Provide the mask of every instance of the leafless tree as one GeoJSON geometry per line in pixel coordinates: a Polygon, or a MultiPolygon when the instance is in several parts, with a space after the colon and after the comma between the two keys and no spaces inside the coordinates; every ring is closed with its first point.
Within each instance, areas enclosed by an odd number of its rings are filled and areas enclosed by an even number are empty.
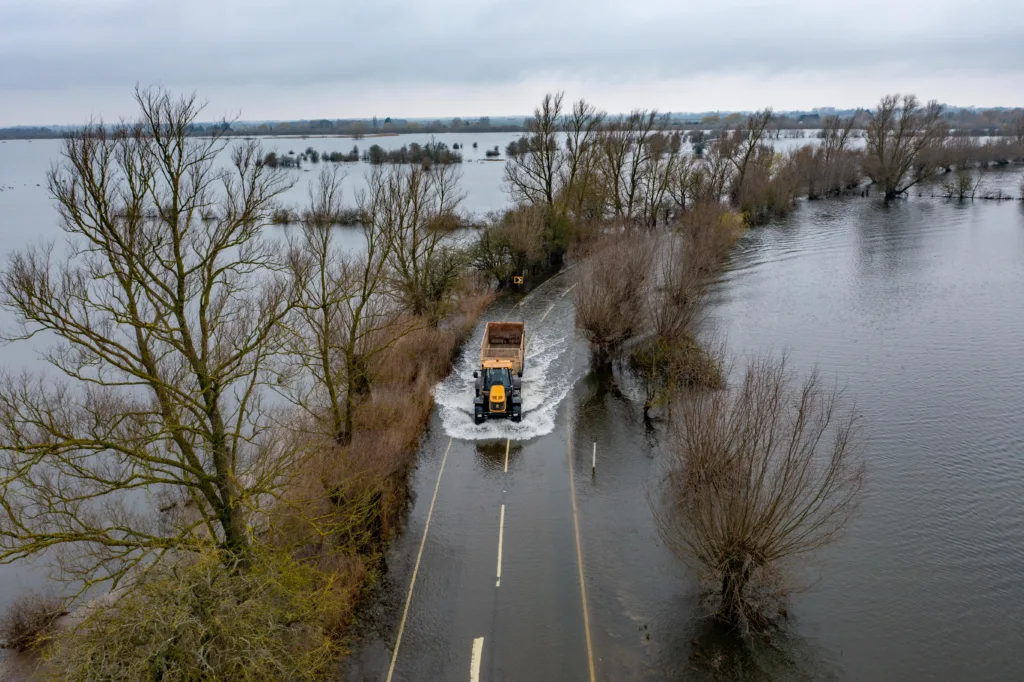
{"type": "Polygon", "coordinates": [[[594,352],[594,359],[599,364],[607,364],[618,358],[626,344],[645,329],[647,323],[645,306],[655,252],[653,239],[646,237],[639,239],[618,235],[606,238],[576,269],[576,284],[573,295],[576,312],[576,325],[588,340],[594,352]]]}
{"type": "Polygon", "coordinates": [[[336,375],[345,383],[338,394],[345,394],[342,405],[343,429],[338,441],[344,445],[351,441],[354,429],[354,412],[359,397],[370,392],[372,381],[372,362],[404,334],[396,328],[409,324],[399,314],[387,293],[391,272],[389,267],[393,246],[387,235],[395,198],[387,178],[389,172],[377,167],[368,180],[369,189],[359,197],[359,209],[365,217],[363,232],[365,249],[359,257],[344,261],[340,280],[347,283],[348,291],[341,297],[339,349],[344,371],[336,375]]]}
{"type": "Polygon", "coordinates": [[[718,138],[713,141],[702,156],[699,165],[695,166],[691,173],[693,201],[703,203],[720,203],[726,195],[726,191],[732,179],[735,169],[733,158],[736,148],[736,143],[734,137],[726,135],[718,138]]]}
{"type": "Polygon", "coordinates": [[[667,188],[668,195],[672,202],[674,210],[678,213],[685,212],[693,203],[695,199],[699,182],[697,178],[699,164],[697,159],[690,154],[680,153],[672,167],[667,188]]]}
{"type": "Polygon", "coordinates": [[[444,315],[455,285],[461,276],[463,260],[457,250],[445,243],[450,231],[458,222],[456,212],[465,196],[459,186],[461,175],[455,167],[438,165],[428,172],[413,166],[394,166],[371,177],[370,191],[375,197],[376,221],[387,244],[389,275],[392,290],[405,310],[416,316],[427,315],[434,324],[444,315]]]}
{"type": "Polygon", "coordinates": [[[853,162],[850,146],[851,137],[862,112],[858,109],[851,117],[844,119],[834,116],[827,116],[823,122],[821,151],[823,179],[821,183],[825,192],[835,194],[851,184],[856,183],[859,178],[858,168],[853,162]]]}
{"type": "Polygon", "coordinates": [[[709,586],[715,617],[746,632],[769,626],[777,612],[784,583],[779,582],[787,561],[816,551],[836,539],[857,507],[865,470],[855,452],[856,421],[855,412],[842,409],[839,391],[825,387],[816,371],[797,387],[784,360],[761,357],[751,360],[740,385],[729,391],[703,391],[691,396],[682,407],[677,438],[662,498],[652,500],[660,531],[671,550],[699,571],[709,586]]]}
{"type": "Polygon", "coordinates": [[[1011,134],[1015,140],[1019,148],[1019,153],[1024,153],[1024,111],[1019,111],[1013,119],[1011,127],[1011,134]]]}
{"type": "Polygon", "coordinates": [[[350,279],[357,270],[336,242],[332,216],[341,205],[342,185],[345,175],[338,167],[324,167],[309,191],[310,207],[299,234],[290,238],[289,265],[300,296],[289,325],[293,333],[287,358],[281,365],[290,380],[278,383],[293,402],[317,422],[326,418],[332,435],[339,443],[346,440],[346,404],[344,400],[347,338],[343,331],[346,327],[347,315],[352,309],[353,283],[350,279]]]}
{"type": "Polygon", "coordinates": [[[654,135],[664,128],[666,119],[653,110],[635,110],[629,114],[612,119],[606,119],[600,130],[600,170],[604,186],[604,192],[610,202],[612,214],[627,226],[631,226],[640,206],[643,175],[651,151],[649,142],[654,135]]]}
{"type": "Polygon", "coordinates": [[[970,171],[962,170],[954,174],[954,178],[942,184],[942,188],[943,196],[948,199],[955,199],[961,202],[974,199],[977,193],[982,187],[984,183],[984,179],[980,174],[974,175],[970,171]]]}
{"type": "Polygon", "coordinates": [[[566,148],[560,172],[558,192],[565,211],[576,221],[595,222],[603,217],[604,203],[600,193],[600,184],[597,169],[599,147],[597,142],[601,125],[606,115],[582,99],[573,104],[572,110],[563,120],[562,127],[566,136],[566,148]]]}
{"type": "Polygon", "coordinates": [[[37,649],[54,635],[56,621],[66,613],[63,600],[51,595],[44,595],[33,591],[21,595],[10,604],[5,613],[0,619],[0,647],[21,652],[37,649]]]}
{"type": "Polygon", "coordinates": [[[69,241],[66,249],[33,248],[13,254],[0,276],[2,302],[22,323],[7,339],[56,341],[45,357],[51,373],[2,374],[0,389],[0,561],[8,562],[56,550],[64,577],[82,580],[83,590],[100,579],[121,580],[132,567],[145,566],[166,553],[199,548],[213,539],[230,562],[245,562],[253,533],[251,512],[274,494],[298,454],[282,451],[269,435],[272,424],[263,400],[270,365],[283,346],[282,324],[296,300],[277,246],[262,237],[277,196],[291,184],[288,177],[262,164],[258,144],[191,134],[201,107],[192,96],[178,99],[161,90],[135,90],[140,120],[112,128],[97,123],[65,140],[62,163],[49,172],[48,186],[69,241]],[[157,515],[146,500],[151,497],[188,512],[157,515]],[[218,156],[223,150],[231,161],[226,167],[218,156]]]}
{"type": "Polygon", "coordinates": [[[507,190],[514,201],[527,203],[537,206],[552,206],[555,202],[558,176],[561,171],[564,152],[558,143],[557,136],[561,122],[564,93],[546,94],[539,107],[535,109],[534,116],[526,121],[525,149],[511,156],[506,163],[504,176],[507,190]]]}
{"type": "Polygon", "coordinates": [[[774,117],[771,107],[748,116],[747,120],[733,134],[735,141],[732,161],[735,167],[735,172],[730,190],[730,199],[734,205],[739,205],[750,167],[762,152],[763,147],[762,143],[767,129],[774,117]]]}
{"type": "Polygon", "coordinates": [[[886,95],[869,118],[867,129],[867,155],[864,168],[873,182],[881,187],[887,200],[897,197],[931,174],[935,170],[938,153],[947,135],[947,127],[942,118],[943,107],[934,100],[922,107],[915,96],[886,95]]]}
{"type": "Polygon", "coordinates": [[[680,165],[686,165],[681,150],[681,135],[677,132],[672,134],[656,133],[648,139],[646,157],[640,170],[641,183],[640,192],[640,222],[649,228],[668,223],[671,205],[669,199],[673,182],[678,180],[680,165]]]}

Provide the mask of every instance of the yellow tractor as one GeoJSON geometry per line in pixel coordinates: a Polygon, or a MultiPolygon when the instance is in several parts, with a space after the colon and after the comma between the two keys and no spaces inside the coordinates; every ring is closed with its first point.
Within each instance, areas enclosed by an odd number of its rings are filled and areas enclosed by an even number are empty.
{"type": "Polygon", "coordinates": [[[480,370],[474,372],[475,385],[474,408],[474,422],[480,424],[489,419],[508,418],[515,422],[521,421],[522,415],[521,385],[525,351],[525,325],[520,322],[490,322],[486,325],[481,346],[480,370]]]}

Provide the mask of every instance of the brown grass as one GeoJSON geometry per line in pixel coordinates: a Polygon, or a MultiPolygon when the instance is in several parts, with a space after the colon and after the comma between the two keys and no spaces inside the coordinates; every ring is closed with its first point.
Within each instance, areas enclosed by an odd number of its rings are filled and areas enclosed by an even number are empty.
{"type": "Polygon", "coordinates": [[[336,570],[336,586],[351,609],[368,581],[372,580],[383,549],[401,527],[409,498],[408,475],[415,461],[419,443],[433,407],[433,387],[448,373],[461,346],[494,295],[469,280],[463,284],[453,312],[436,328],[425,319],[414,319],[390,329],[414,329],[394,342],[374,361],[372,387],[368,395],[363,396],[355,409],[353,436],[349,443],[341,445],[315,428],[292,428],[296,441],[293,445],[310,451],[307,468],[298,473],[270,517],[275,544],[290,547],[297,556],[318,561],[323,570],[336,570]]]}

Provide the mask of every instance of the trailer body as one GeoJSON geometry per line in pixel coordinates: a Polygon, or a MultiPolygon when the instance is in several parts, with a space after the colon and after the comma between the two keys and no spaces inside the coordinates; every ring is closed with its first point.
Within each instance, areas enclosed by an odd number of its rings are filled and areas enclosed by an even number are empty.
{"type": "Polygon", "coordinates": [[[485,327],[480,354],[480,369],[475,372],[474,419],[477,424],[496,418],[508,418],[517,423],[522,417],[521,379],[524,365],[526,342],[524,322],[489,322],[485,327]]]}

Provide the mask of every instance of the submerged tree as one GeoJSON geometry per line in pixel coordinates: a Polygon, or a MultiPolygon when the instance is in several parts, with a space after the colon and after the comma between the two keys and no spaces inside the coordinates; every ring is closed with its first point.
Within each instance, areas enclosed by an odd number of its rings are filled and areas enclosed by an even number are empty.
{"type": "Polygon", "coordinates": [[[683,406],[671,469],[666,479],[663,499],[653,502],[660,532],[672,550],[698,570],[707,583],[715,617],[747,634],[770,626],[779,612],[786,561],[819,549],[835,540],[856,508],[864,478],[864,466],[855,454],[855,413],[842,410],[837,390],[825,388],[815,371],[797,388],[785,362],[762,357],[750,361],[741,385],[731,391],[698,392],[683,406]]]}
{"type": "Polygon", "coordinates": [[[8,562],[56,550],[64,576],[82,580],[84,587],[107,577],[116,583],[132,568],[168,553],[218,543],[227,562],[244,566],[253,533],[251,513],[276,491],[293,461],[268,436],[271,421],[262,399],[269,364],[282,347],[280,324],[295,300],[276,247],[262,238],[277,196],[289,186],[288,178],[264,164],[257,143],[233,143],[225,166],[215,159],[228,145],[219,132],[198,138],[190,129],[202,109],[193,97],[176,99],[164,91],[136,89],[140,120],[115,128],[92,124],[65,141],[63,162],[49,173],[49,188],[69,240],[66,248],[32,248],[12,255],[0,278],[1,303],[21,322],[21,330],[6,339],[56,340],[46,356],[51,372],[0,375],[0,561],[8,562]],[[157,513],[146,500],[155,499],[164,513],[157,513]]]}
{"type": "Polygon", "coordinates": [[[947,135],[947,126],[942,117],[943,107],[934,100],[922,107],[914,95],[888,95],[883,97],[876,109],[870,116],[867,127],[867,147],[865,170],[873,182],[881,187],[886,199],[891,199],[903,194],[935,170],[940,151],[947,135]]]}

